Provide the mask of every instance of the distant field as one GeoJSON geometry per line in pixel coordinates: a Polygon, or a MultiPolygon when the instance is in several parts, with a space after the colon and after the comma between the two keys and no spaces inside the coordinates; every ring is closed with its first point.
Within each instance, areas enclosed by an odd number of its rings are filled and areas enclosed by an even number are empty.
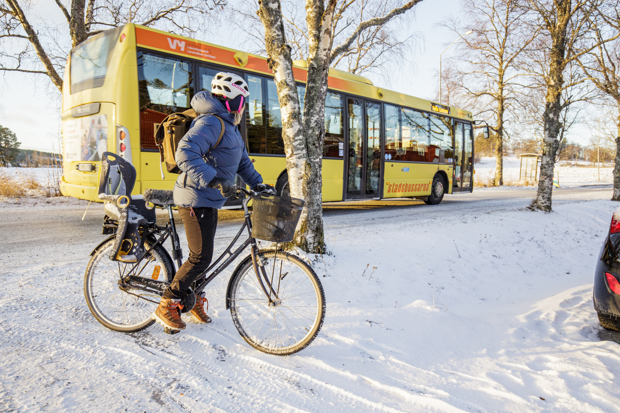
{"type": "MultiPolygon", "coordinates": [[[[556,178],[559,176],[559,182],[561,187],[571,187],[606,184],[613,184],[613,165],[608,165],[604,167],[600,168],[600,182],[598,176],[598,168],[594,168],[591,163],[582,161],[572,162],[561,161],[555,166],[556,178]]],[[[481,161],[475,165],[475,180],[476,186],[488,186],[495,173],[495,158],[491,157],[483,157],[481,161]]],[[[504,159],[504,184],[507,186],[525,186],[529,183],[519,181],[520,163],[520,159],[515,157],[509,157],[504,159]]],[[[530,186],[535,182],[529,182],[530,186]]]]}

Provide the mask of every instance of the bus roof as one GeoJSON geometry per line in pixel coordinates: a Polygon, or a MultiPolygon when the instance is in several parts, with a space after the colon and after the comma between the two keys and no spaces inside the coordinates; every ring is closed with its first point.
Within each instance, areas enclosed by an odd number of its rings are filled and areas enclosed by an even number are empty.
{"type": "MultiPolygon", "coordinates": [[[[134,26],[137,46],[175,55],[182,56],[246,71],[268,75],[273,75],[267,64],[267,58],[220,46],[187,37],[129,23],[127,26],[134,26]]],[[[433,113],[437,113],[471,121],[472,117],[471,112],[451,106],[435,103],[430,101],[378,87],[365,77],[349,73],[338,69],[329,68],[328,88],[375,100],[413,108],[433,113]]],[[[307,67],[304,61],[294,61],[293,71],[295,79],[300,82],[305,83],[307,79],[307,67]]]]}

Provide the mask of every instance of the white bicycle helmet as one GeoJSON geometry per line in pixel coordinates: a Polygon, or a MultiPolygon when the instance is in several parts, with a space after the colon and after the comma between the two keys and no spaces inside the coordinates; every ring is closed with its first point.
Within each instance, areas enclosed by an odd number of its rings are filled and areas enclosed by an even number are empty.
{"type": "Polygon", "coordinates": [[[240,95],[246,98],[249,96],[249,89],[247,84],[241,76],[232,73],[220,72],[216,74],[211,83],[212,88],[211,92],[216,95],[219,95],[231,100],[240,95]]]}

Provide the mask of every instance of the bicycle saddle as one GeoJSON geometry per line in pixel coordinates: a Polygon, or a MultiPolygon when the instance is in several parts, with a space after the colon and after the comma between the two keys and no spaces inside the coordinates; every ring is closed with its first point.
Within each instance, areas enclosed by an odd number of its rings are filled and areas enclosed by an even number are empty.
{"type": "Polygon", "coordinates": [[[166,190],[150,189],[145,189],[143,193],[143,199],[147,202],[149,202],[158,206],[174,206],[173,191],[166,190]]]}

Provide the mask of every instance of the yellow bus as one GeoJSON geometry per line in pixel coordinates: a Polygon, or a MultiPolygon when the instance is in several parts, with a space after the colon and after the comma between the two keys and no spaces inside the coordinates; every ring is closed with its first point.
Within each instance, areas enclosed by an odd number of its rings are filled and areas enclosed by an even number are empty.
{"type": "MultiPolygon", "coordinates": [[[[133,24],[128,24],[94,36],[71,51],[65,72],[62,101],[63,147],[63,173],[61,188],[63,195],[95,201],[101,155],[105,151],[114,152],[132,163],[137,172],[134,194],[141,194],[145,188],[171,189],[178,175],[162,172],[158,150],[154,140],[154,129],[168,114],[188,109],[193,95],[199,91],[210,90],[211,79],[219,71],[233,72],[245,77],[251,93],[240,128],[252,161],[267,183],[274,185],[280,193],[286,192],[288,186],[277,91],[266,58],[133,24]]],[[[323,167],[323,202],[359,199],[420,198],[429,203],[439,203],[445,193],[473,190],[473,122],[471,112],[377,87],[367,78],[330,68],[325,114],[325,133],[323,167]]],[[[294,72],[302,105],[307,72],[303,61],[295,61],[294,72]]]]}

